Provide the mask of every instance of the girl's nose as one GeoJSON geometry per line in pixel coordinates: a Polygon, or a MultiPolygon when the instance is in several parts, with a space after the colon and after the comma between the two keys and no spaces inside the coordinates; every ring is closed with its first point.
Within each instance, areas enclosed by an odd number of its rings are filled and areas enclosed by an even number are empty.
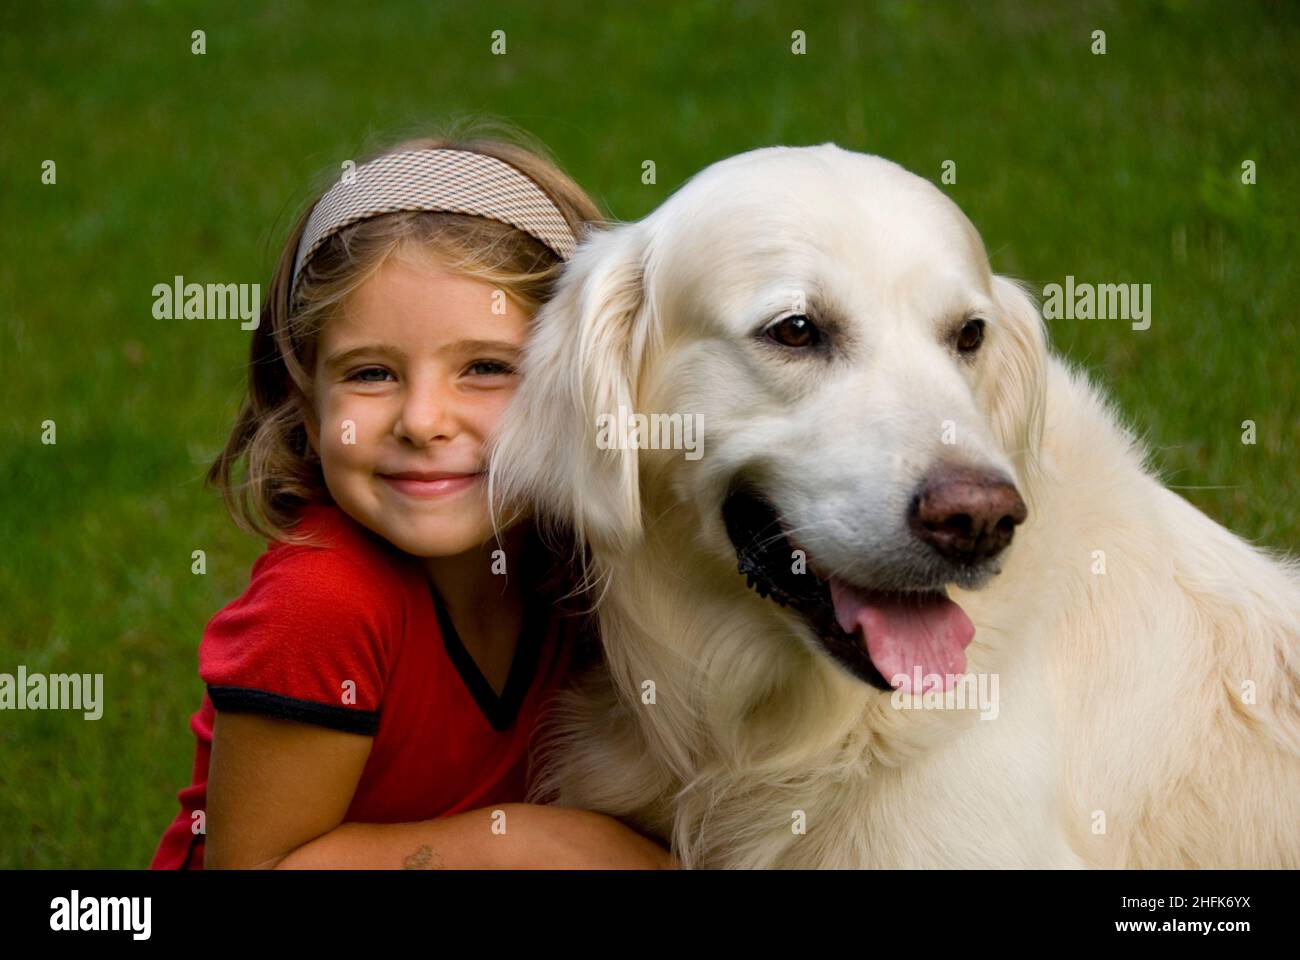
{"type": "Polygon", "coordinates": [[[421,448],[439,440],[451,439],[457,432],[453,399],[450,391],[435,383],[415,384],[406,393],[394,427],[394,436],[421,448]]]}

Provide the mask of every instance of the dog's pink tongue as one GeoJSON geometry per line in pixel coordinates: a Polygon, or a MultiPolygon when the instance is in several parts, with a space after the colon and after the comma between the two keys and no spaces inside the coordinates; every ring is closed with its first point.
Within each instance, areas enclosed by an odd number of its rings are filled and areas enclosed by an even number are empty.
{"type": "Polygon", "coordinates": [[[906,692],[913,691],[915,670],[920,667],[921,686],[927,689],[935,684],[926,678],[938,675],[945,690],[955,685],[955,676],[965,672],[964,650],[974,635],[974,625],[959,606],[942,594],[903,596],[864,591],[831,578],[830,583],[831,595],[838,623],[849,634],[860,628],[871,660],[886,681],[906,692]]]}

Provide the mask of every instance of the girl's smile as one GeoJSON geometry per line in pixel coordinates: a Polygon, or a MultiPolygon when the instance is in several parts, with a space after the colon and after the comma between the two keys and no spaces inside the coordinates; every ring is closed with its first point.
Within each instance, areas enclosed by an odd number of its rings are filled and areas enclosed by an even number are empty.
{"type": "Polygon", "coordinates": [[[379,474],[393,488],[404,495],[419,498],[439,497],[454,494],[466,490],[482,480],[484,473],[460,473],[441,471],[404,471],[399,473],[379,474]]]}

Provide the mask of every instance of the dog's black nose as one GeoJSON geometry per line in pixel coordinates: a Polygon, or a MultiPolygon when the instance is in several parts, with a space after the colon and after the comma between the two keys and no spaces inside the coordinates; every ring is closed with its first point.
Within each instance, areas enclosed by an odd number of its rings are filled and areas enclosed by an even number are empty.
{"type": "Polygon", "coordinates": [[[999,473],[965,466],[946,466],[938,469],[925,479],[910,508],[908,522],[915,535],[947,559],[963,563],[977,563],[996,555],[1011,542],[1015,527],[1027,517],[1027,509],[1014,485],[999,473]]]}

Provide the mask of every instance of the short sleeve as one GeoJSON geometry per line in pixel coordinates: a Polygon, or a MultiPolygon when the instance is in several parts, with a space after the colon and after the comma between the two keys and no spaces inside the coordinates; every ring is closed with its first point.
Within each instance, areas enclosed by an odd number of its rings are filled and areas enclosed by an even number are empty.
{"type": "Polygon", "coordinates": [[[392,603],[397,591],[386,591],[384,580],[336,550],[302,546],[278,546],[257,559],[247,591],[209,620],[200,648],[200,674],[217,711],[251,712],[373,736],[377,730],[394,631],[392,603]]]}

